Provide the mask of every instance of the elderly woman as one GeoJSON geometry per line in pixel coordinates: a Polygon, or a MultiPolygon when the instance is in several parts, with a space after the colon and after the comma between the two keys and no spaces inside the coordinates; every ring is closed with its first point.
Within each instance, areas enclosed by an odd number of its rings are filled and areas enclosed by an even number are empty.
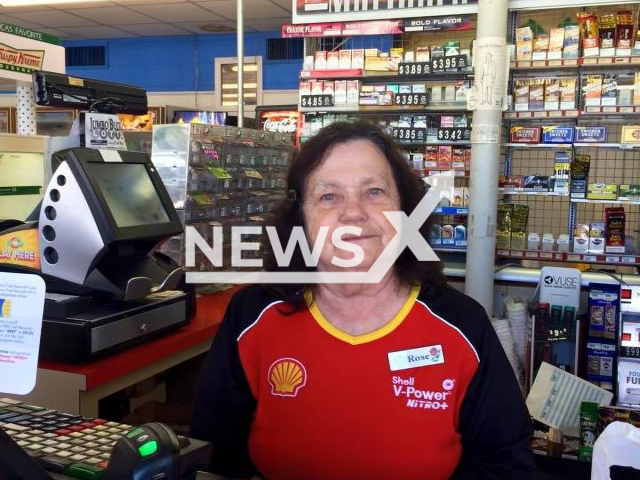
{"type": "MultiPolygon", "coordinates": [[[[261,477],[273,480],[395,479],[410,480],[478,479],[529,479],[534,469],[530,446],[531,422],[513,372],[481,305],[446,284],[440,262],[419,262],[409,248],[404,250],[380,283],[249,286],[235,294],[207,357],[195,406],[191,435],[213,443],[212,471],[229,477],[261,477]]],[[[425,193],[424,183],[413,174],[391,139],[369,123],[334,123],[304,144],[288,173],[289,198],[276,213],[274,223],[283,246],[295,226],[302,226],[312,246],[322,226],[329,229],[317,263],[317,272],[367,271],[397,233],[382,212],[403,211],[409,216],[425,193]],[[343,225],[361,228],[361,235],[345,234],[342,240],[360,247],[365,256],[357,267],[345,268],[336,265],[355,256],[330,242],[332,232],[343,225]]],[[[267,270],[309,270],[298,247],[288,268],[276,266],[273,251],[267,248],[267,270]]]]}

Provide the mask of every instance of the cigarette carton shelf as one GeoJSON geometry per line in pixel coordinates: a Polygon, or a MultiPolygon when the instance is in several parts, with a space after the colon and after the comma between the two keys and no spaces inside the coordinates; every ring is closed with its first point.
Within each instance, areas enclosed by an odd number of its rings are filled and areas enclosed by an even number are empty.
{"type": "Polygon", "coordinates": [[[436,146],[469,146],[471,145],[470,141],[466,140],[459,141],[455,141],[445,142],[440,141],[428,142],[410,142],[396,141],[397,145],[409,147],[415,147],[431,145],[436,146]]]}
{"type": "Polygon", "coordinates": [[[299,107],[299,111],[303,113],[350,113],[378,115],[385,114],[395,115],[408,112],[421,113],[419,112],[442,113],[467,112],[466,105],[455,102],[450,103],[437,103],[439,104],[404,106],[396,105],[382,106],[344,105],[329,107],[309,108],[311,107],[299,107]]]}
{"type": "Polygon", "coordinates": [[[418,81],[428,81],[467,78],[473,78],[473,72],[467,71],[451,71],[427,73],[419,76],[399,76],[397,71],[385,72],[367,72],[361,69],[351,69],[347,70],[304,70],[299,73],[302,80],[317,79],[356,79],[375,82],[378,81],[384,82],[393,81],[404,82],[408,83],[418,81]]]}
{"type": "Polygon", "coordinates": [[[432,249],[436,252],[451,253],[466,253],[466,247],[449,247],[435,246],[431,245],[432,249]]]}
{"type": "Polygon", "coordinates": [[[635,265],[640,264],[640,256],[627,254],[605,253],[592,254],[586,253],[561,252],[529,250],[498,249],[496,253],[498,257],[509,258],[514,258],[532,260],[578,263],[600,264],[615,265],[635,265]]]}
{"type": "Polygon", "coordinates": [[[515,72],[519,71],[536,70],[574,70],[580,67],[586,68],[603,67],[619,67],[640,66],[640,56],[618,56],[614,57],[585,57],[574,59],[558,59],[536,60],[523,60],[511,62],[511,70],[515,72]]]}
{"type": "Polygon", "coordinates": [[[433,214],[440,215],[468,215],[468,211],[469,211],[468,207],[444,206],[439,206],[434,209],[433,214]]]}
{"type": "Polygon", "coordinates": [[[595,203],[606,204],[629,205],[640,205],[640,200],[634,200],[636,201],[628,200],[609,200],[589,199],[571,198],[571,203],[595,203]]]}
{"type": "MultiPolygon", "coordinates": [[[[443,173],[453,171],[451,170],[440,170],[428,169],[426,170],[425,171],[425,176],[430,176],[443,175],[443,173]]],[[[453,170],[454,174],[453,177],[458,178],[469,178],[470,171],[469,173],[468,169],[467,171],[459,170],[453,170]]]]}
{"type": "Polygon", "coordinates": [[[579,112],[579,116],[582,117],[598,116],[614,114],[625,115],[636,115],[640,114],[640,106],[622,106],[619,105],[615,106],[589,106],[585,107],[585,110],[579,112]]]}
{"type": "Polygon", "coordinates": [[[503,147],[518,148],[570,148],[574,147],[585,148],[600,148],[623,149],[628,149],[639,148],[640,144],[636,145],[631,144],[611,143],[569,143],[547,144],[534,143],[530,144],[524,143],[504,143],[503,147]]]}
{"type": "Polygon", "coordinates": [[[562,118],[576,118],[581,114],[576,108],[571,110],[551,110],[529,111],[508,111],[503,114],[505,119],[531,119],[562,118]]]}
{"type": "Polygon", "coordinates": [[[562,193],[550,191],[530,191],[511,189],[499,189],[499,195],[525,195],[548,196],[563,197],[567,197],[570,195],[567,193],[562,193]]]}

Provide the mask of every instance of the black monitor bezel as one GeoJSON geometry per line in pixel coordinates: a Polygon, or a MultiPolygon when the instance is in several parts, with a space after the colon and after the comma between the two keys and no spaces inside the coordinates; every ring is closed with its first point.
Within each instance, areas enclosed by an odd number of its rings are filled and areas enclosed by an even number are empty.
{"type": "MultiPolygon", "coordinates": [[[[146,154],[137,152],[119,151],[122,163],[143,164],[170,221],[157,224],[125,227],[118,227],[105,198],[101,191],[98,183],[87,166],[93,163],[112,163],[105,162],[99,150],[89,148],[79,147],[60,152],[56,155],[64,154],[61,160],[66,160],[75,176],[87,202],[106,245],[134,241],[151,241],[160,240],[183,232],[183,227],[164,184],[156,169],[146,154]]],[[[115,168],[119,162],[113,162],[115,168]]]]}

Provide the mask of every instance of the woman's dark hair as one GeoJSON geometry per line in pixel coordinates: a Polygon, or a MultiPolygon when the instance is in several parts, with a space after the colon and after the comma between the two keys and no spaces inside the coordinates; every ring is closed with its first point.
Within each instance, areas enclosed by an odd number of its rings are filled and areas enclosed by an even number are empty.
{"type": "MultiPolygon", "coordinates": [[[[319,167],[336,145],[358,140],[366,140],[372,143],[381,151],[391,167],[400,198],[401,210],[409,216],[426,193],[426,184],[412,172],[408,162],[399,151],[393,140],[378,127],[366,121],[336,122],[324,128],[302,145],[298,153],[294,156],[287,175],[288,196],[274,211],[270,220],[266,223],[275,227],[281,246],[285,247],[295,226],[304,226],[303,205],[307,180],[315,169],[319,167]]],[[[422,284],[424,293],[429,296],[435,295],[446,283],[441,262],[420,262],[409,248],[405,248],[396,261],[395,270],[400,280],[409,285],[422,284]]],[[[264,266],[267,271],[315,271],[315,267],[307,267],[299,247],[296,247],[289,266],[283,267],[278,265],[268,237],[263,238],[264,266]]],[[[303,291],[306,285],[286,284],[272,284],[264,288],[288,302],[295,311],[304,305],[303,291]]],[[[422,236],[427,239],[431,221],[427,221],[420,229],[422,236]]]]}

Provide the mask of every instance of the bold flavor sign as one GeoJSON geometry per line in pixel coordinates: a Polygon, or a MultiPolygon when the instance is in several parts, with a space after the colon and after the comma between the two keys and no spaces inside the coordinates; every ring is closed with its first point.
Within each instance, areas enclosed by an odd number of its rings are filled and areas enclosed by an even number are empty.
{"type": "Polygon", "coordinates": [[[438,15],[454,13],[476,13],[478,0],[293,0],[293,23],[313,22],[325,20],[329,17],[344,21],[398,18],[438,15]]]}
{"type": "Polygon", "coordinates": [[[35,70],[42,70],[43,63],[45,54],[44,50],[21,50],[2,43],[0,43],[0,69],[1,69],[31,74],[35,70]]]}
{"type": "Polygon", "coordinates": [[[454,16],[418,18],[416,19],[404,19],[404,31],[407,32],[434,31],[453,31],[470,30],[471,18],[469,15],[456,15],[454,16]]]}

